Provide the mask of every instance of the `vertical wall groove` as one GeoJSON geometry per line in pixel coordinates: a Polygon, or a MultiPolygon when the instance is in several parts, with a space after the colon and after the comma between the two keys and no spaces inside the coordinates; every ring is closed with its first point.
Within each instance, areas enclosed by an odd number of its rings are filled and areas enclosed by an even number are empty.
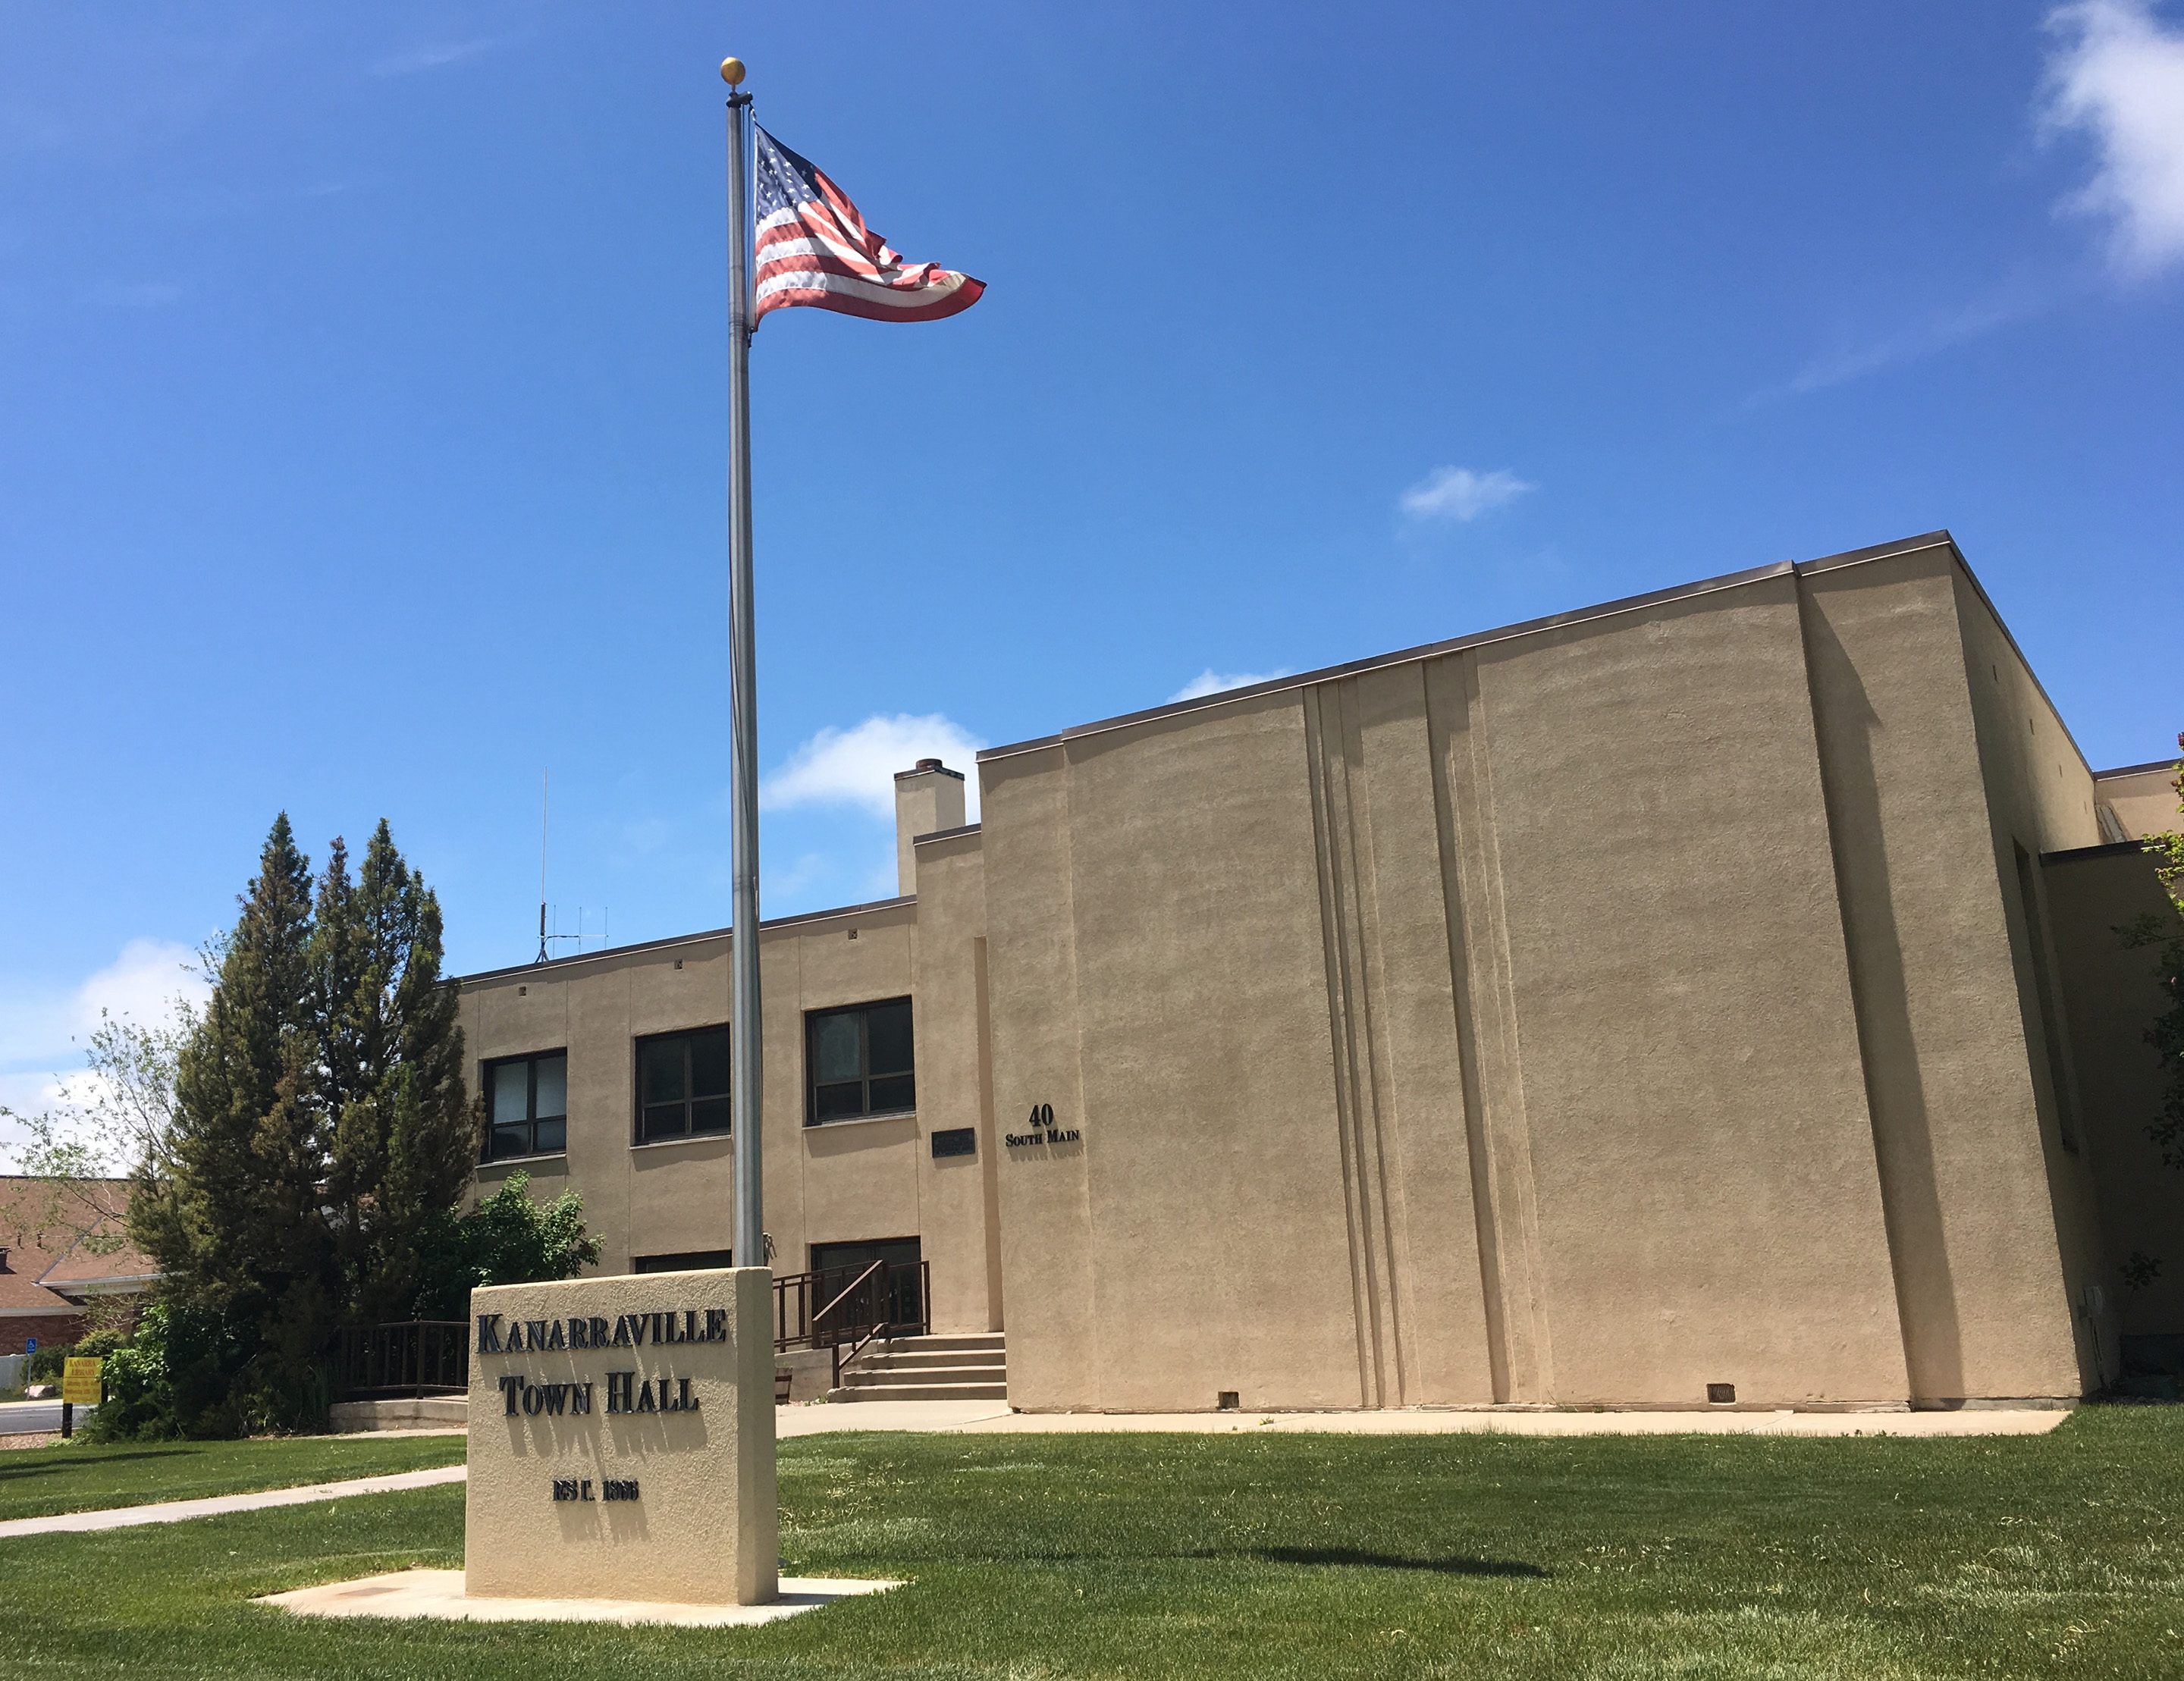
{"type": "Polygon", "coordinates": [[[1368,1407],[1401,1404],[1405,1394],[1407,1364],[1395,1268],[1397,1214],[1390,1206],[1387,1147],[1381,1110],[1387,1075],[1372,1018],[1374,971],[1368,800],[1353,698],[1341,685],[1325,685],[1306,692],[1306,741],[1312,787],[1346,1220],[1351,1261],[1362,1398],[1368,1407]]]}
{"type": "Polygon", "coordinates": [[[1429,685],[1428,700],[1429,753],[1464,1110],[1465,1128],[1493,1400],[1505,1404],[1513,1399],[1506,1295],[1492,1166],[1486,1130],[1476,1016],[1471,984],[1472,959],[1451,767],[1451,732],[1444,707],[1435,705],[1429,685]]]}
{"type": "Polygon", "coordinates": [[[1357,1127],[1368,1254],[1376,1256],[1374,1305],[1381,1330],[1383,1404],[1403,1405],[1412,1399],[1409,1279],[1399,1261],[1405,1253],[1404,1203],[1394,1109],[1396,1088],[1389,1038],[1390,1012],[1374,843],[1373,788],[1362,734],[1363,698],[1355,680],[1339,685],[1347,815],[1346,842],[1355,957],[1354,1060],[1360,1071],[1357,1127]]]}
{"type": "Polygon", "coordinates": [[[1451,914],[1451,941],[1463,952],[1457,984],[1475,1058],[1475,1071],[1466,1071],[1467,1100],[1477,1094],[1468,1120],[1481,1209],[1482,1276],[1491,1276],[1488,1322],[1497,1327],[1496,1396],[1513,1402],[1552,1400],[1552,1345],[1539,1275],[1540,1238],[1489,755],[1477,655],[1467,654],[1440,665],[1433,676],[1436,710],[1443,715],[1446,746],[1439,768],[1447,785],[1447,818],[1457,884],[1446,896],[1451,914]]]}
{"type": "Polygon", "coordinates": [[[1347,1245],[1351,1263],[1361,1405],[1379,1405],[1379,1357],[1369,1258],[1365,1248],[1360,1211],[1360,1170],[1355,1146],[1355,1066],[1350,1026],[1351,1002],[1343,899],[1336,857],[1340,822],[1334,810],[1334,792],[1328,763],[1322,690],[1305,690],[1307,762],[1314,824],[1340,1153],[1342,1167],[1347,1245]]]}

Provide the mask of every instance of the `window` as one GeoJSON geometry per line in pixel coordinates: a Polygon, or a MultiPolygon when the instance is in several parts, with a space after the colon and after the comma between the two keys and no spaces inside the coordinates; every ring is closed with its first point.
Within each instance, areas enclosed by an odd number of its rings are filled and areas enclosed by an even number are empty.
{"type": "Polygon", "coordinates": [[[638,1040],[638,1143],[728,1131],[731,1119],[729,1030],[720,1027],[638,1040]]]}
{"type": "Polygon", "coordinates": [[[488,1063],[483,1071],[490,1112],[487,1146],[487,1160],[559,1153],[566,1149],[567,1052],[555,1051],[488,1063]]]}
{"type": "Polygon", "coordinates": [[[632,1271],[642,1274],[722,1269],[733,1266],[733,1254],[731,1250],[716,1250],[633,1256],[632,1271]]]}
{"type": "Polygon", "coordinates": [[[878,1114],[908,1111],[915,1107],[911,999],[900,999],[807,1014],[807,1126],[878,1114]]]}

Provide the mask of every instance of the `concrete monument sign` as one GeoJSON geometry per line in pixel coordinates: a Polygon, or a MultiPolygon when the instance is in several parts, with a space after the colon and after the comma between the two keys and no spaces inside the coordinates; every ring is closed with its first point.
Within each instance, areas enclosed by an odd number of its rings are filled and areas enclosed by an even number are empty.
{"type": "Polygon", "coordinates": [[[778,1588],[771,1272],[739,1268],[491,1287],[472,1292],[465,1594],[478,1597],[639,1600],[710,1605],[758,1605],[775,1599],[778,1588]]]}

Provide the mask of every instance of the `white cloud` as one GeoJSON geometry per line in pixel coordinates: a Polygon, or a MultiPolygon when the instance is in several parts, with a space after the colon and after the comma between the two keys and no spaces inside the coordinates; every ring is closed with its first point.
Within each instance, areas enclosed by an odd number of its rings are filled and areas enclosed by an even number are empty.
{"type": "Polygon", "coordinates": [[[102,1010],[149,1026],[169,1018],[177,997],[199,1006],[209,998],[210,988],[199,973],[198,952],[179,943],[139,938],[127,943],[115,963],[90,977],[78,991],[75,1002],[79,1027],[86,1032],[97,1026],[102,1010]]]}
{"type": "Polygon", "coordinates": [[[435,44],[382,58],[370,66],[370,75],[384,77],[419,74],[442,68],[491,50],[500,43],[493,39],[487,38],[465,42],[435,44]]]}
{"type": "MultiPolygon", "coordinates": [[[[96,1079],[83,1066],[89,1035],[99,1025],[102,1011],[149,1027],[170,1020],[177,998],[201,1007],[210,990],[198,973],[198,954],[179,943],[141,938],[128,942],[114,961],[68,991],[11,992],[0,1006],[0,1106],[32,1114],[70,1102],[85,1103],[94,1094],[96,1079]]],[[[0,1155],[17,1142],[0,1123],[0,1155]]]]}
{"type": "Polygon", "coordinates": [[[1819,357],[1800,370],[1784,387],[1761,396],[1798,396],[1852,381],[1899,362],[1921,359],[1965,343],[2046,308],[2044,300],[2028,296],[1981,301],[1940,315],[1895,335],[1819,357]]]}
{"type": "Polygon", "coordinates": [[[920,758],[936,757],[966,775],[970,821],[978,821],[978,788],[974,754],[986,743],[940,714],[875,715],[849,729],[823,728],[797,749],[784,765],[760,780],[760,804],[766,810],[788,810],[803,806],[852,805],[887,821],[894,819],[894,774],[912,768],[920,758]]]}
{"type": "Polygon", "coordinates": [[[1483,513],[1506,504],[1538,487],[1518,478],[1510,470],[1499,469],[1479,474],[1465,468],[1444,465],[1403,493],[1399,502],[1402,512],[1416,519],[1451,519],[1468,522],[1483,513]]]}
{"type": "Polygon", "coordinates": [[[102,1010],[151,1027],[169,1019],[177,997],[201,1005],[210,990],[197,972],[198,955],[191,948],[175,942],[142,938],[129,941],[114,962],[68,991],[15,992],[0,1010],[0,1070],[21,1070],[28,1064],[42,1063],[40,1077],[65,1064],[81,1062],[80,1046],[99,1024],[102,1010]]]}
{"type": "Polygon", "coordinates": [[[2049,65],[2048,87],[2042,119],[2048,131],[2082,131],[2094,137],[2100,156],[2092,180],[2066,207],[2112,220],[2112,260],[2125,273],[2144,275],[2184,259],[2184,30],[2165,29],[2145,0],[2081,0],[2051,12],[2047,24],[2063,41],[2049,65]]]}
{"type": "Polygon", "coordinates": [[[1168,704],[1185,701],[1228,690],[1248,687],[1289,675],[1289,668],[1284,667],[1262,673],[1217,673],[1209,667],[1169,697],[1168,704]]]}

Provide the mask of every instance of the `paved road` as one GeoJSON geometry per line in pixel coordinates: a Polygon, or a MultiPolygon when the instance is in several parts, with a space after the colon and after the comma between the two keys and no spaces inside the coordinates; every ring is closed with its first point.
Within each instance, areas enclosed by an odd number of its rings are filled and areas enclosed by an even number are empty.
{"type": "MultiPolygon", "coordinates": [[[[0,1435],[58,1431],[61,1422],[61,1402],[40,1400],[0,1404],[0,1435]]],[[[81,1425],[93,1408],[80,1405],[75,1409],[75,1423],[81,1425]]]]}

